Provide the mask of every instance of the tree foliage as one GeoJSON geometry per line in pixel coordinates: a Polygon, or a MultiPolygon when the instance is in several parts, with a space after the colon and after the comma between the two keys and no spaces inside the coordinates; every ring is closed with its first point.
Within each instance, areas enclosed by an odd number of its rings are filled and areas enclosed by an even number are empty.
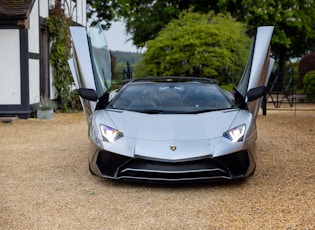
{"type": "Polygon", "coordinates": [[[183,10],[191,9],[194,12],[207,13],[213,9],[216,13],[222,12],[224,14],[228,12],[239,21],[246,23],[248,27],[249,34],[259,26],[266,25],[275,25],[274,34],[272,40],[272,55],[279,60],[279,65],[280,69],[284,69],[285,63],[290,57],[300,57],[307,51],[315,48],[315,32],[314,28],[315,14],[315,0],[279,0],[275,1],[271,0],[216,0],[212,1],[200,0],[194,0],[190,1],[180,0],[171,1],[163,0],[115,0],[111,1],[107,0],[87,0],[93,12],[97,16],[99,21],[103,21],[105,25],[109,25],[111,21],[118,18],[122,18],[126,24],[126,31],[130,34],[134,44],[138,47],[142,47],[146,46],[146,42],[155,38],[159,32],[164,29],[169,22],[177,18],[183,10]]]}
{"type": "Polygon", "coordinates": [[[154,39],[161,30],[172,20],[178,18],[178,15],[184,10],[190,9],[196,12],[208,13],[216,4],[211,4],[206,0],[191,0],[193,1],[179,0],[172,1],[164,0],[97,0],[87,0],[89,13],[88,17],[93,19],[93,23],[100,22],[102,23],[104,29],[108,29],[112,21],[123,19],[126,25],[126,32],[132,36],[133,43],[139,48],[145,47],[147,41],[154,39]]]}
{"type": "Polygon", "coordinates": [[[303,80],[304,86],[304,91],[307,97],[307,98],[310,102],[314,102],[315,100],[315,71],[310,71],[305,75],[303,80]]]}
{"type": "Polygon", "coordinates": [[[114,1],[108,0],[87,0],[87,6],[88,4],[87,13],[87,17],[91,19],[92,19],[92,25],[94,25],[99,22],[102,24],[103,29],[109,29],[111,25],[111,22],[116,20],[118,16],[117,11],[120,7],[120,5],[119,0],[112,0],[114,1]]]}
{"type": "Polygon", "coordinates": [[[285,63],[289,58],[302,56],[307,51],[315,48],[315,32],[314,28],[315,14],[315,1],[311,0],[280,0],[276,1],[266,0],[218,0],[219,9],[224,12],[230,12],[237,20],[245,22],[248,26],[249,32],[255,30],[258,26],[265,25],[271,25],[275,26],[274,33],[272,39],[272,53],[279,61],[279,66],[282,71],[285,67],[285,63]]]}
{"type": "Polygon", "coordinates": [[[150,40],[147,45],[147,50],[144,54],[144,58],[142,64],[149,75],[170,76],[178,75],[179,76],[197,76],[214,78],[224,83],[231,82],[234,76],[238,79],[241,75],[245,66],[248,52],[250,44],[250,40],[246,34],[244,24],[237,22],[228,15],[220,14],[216,15],[212,12],[206,14],[202,14],[191,12],[183,12],[176,21],[175,19],[165,27],[154,40],[150,40]]]}
{"type": "Polygon", "coordinates": [[[140,53],[129,52],[119,51],[111,51],[111,53],[114,57],[115,56],[117,62],[124,62],[126,66],[127,61],[128,62],[131,64],[137,64],[141,61],[142,57],[142,54],[140,53]]]}
{"type": "Polygon", "coordinates": [[[311,52],[311,53],[305,55],[300,61],[298,70],[299,72],[300,79],[303,80],[304,76],[310,71],[311,71],[315,70],[315,52],[311,52]]]}

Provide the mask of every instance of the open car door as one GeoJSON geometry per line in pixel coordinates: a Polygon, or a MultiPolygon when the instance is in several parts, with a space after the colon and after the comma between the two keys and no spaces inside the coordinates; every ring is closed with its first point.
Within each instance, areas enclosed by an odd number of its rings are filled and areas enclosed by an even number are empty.
{"type": "Polygon", "coordinates": [[[256,100],[250,100],[247,94],[260,87],[267,87],[274,61],[270,56],[270,43],[274,27],[272,26],[264,26],[262,27],[258,27],[256,35],[253,40],[248,61],[245,70],[237,88],[237,90],[241,95],[243,97],[244,103],[247,103],[247,107],[250,113],[252,113],[255,118],[258,112],[261,101],[261,97],[256,100]]]}
{"type": "Polygon", "coordinates": [[[94,93],[96,93],[95,100],[87,100],[80,97],[81,103],[87,118],[87,120],[94,111],[96,107],[96,100],[99,98],[109,90],[111,86],[111,67],[109,49],[102,29],[100,25],[93,27],[88,34],[85,27],[75,26],[70,27],[70,31],[73,44],[73,58],[68,61],[76,87],[79,90],[83,88],[89,89],[94,93]]]}

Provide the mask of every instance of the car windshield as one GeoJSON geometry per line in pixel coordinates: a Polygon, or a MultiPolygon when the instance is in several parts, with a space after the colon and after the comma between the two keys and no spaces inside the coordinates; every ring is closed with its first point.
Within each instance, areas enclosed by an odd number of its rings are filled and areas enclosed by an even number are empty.
{"type": "Polygon", "coordinates": [[[179,113],[183,114],[188,113],[198,113],[221,110],[236,108],[236,107],[232,100],[222,91],[220,87],[214,84],[207,84],[199,82],[134,82],[126,85],[122,88],[112,101],[107,108],[125,110],[146,113],[154,113],[158,114],[163,113],[179,113]]]}

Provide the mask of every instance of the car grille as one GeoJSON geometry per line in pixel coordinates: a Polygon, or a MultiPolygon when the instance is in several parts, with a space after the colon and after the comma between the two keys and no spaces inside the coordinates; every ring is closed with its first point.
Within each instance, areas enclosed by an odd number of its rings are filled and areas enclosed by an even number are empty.
{"type": "Polygon", "coordinates": [[[159,181],[180,181],[201,180],[224,179],[230,179],[244,176],[249,166],[248,152],[244,151],[235,153],[221,157],[214,158],[192,159],[185,161],[176,162],[162,161],[157,159],[153,159],[137,157],[131,158],[104,151],[100,151],[98,155],[97,165],[101,173],[104,177],[115,179],[133,179],[159,181]]]}

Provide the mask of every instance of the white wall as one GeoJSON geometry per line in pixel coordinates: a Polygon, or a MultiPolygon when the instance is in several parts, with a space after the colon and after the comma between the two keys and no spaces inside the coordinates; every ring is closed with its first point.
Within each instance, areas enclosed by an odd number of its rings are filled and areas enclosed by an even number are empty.
{"type": "Polygon", "coordinates": [[[49,0],[40,0],[39,2],[40,12],[40,16],[44,18],[47,18],[49,14],[49,0]]]}
{"type": "Polygon", "coordinates": [[[29,103],[32,104],[40,102],[40,83],[39,79],[40,73],[39,60],[29,59],[29,73],[30,71],[29,80],[30,83],[29,88],[29,103]]]}
{"type": "Polygon", "coordinates": [[[30,27],[28,31],[29,39],[29,52],[35,53],[39,53],[39,15],[38,17],[39,7],[38,0],[36,0],[33,6],[30,16],[30,27]]]}
{"type": "Polygon", "coordinates": [[[63,0],[62,3],[63,5],[64,3],[64,7],[66,15],[71,16],[72,16],[72,20],[84,26],[86,26],[86,17],[86,0],[81,0],[76,2],[76,5],[73,1],[69,0],[63,0]]]}
{"type": "MultiPolygon", "coordinates": [[[[0,32],[0,105],[21,104],[21,90],[20,55],[19,29],[1,29],[0,32]]],[[[29,52],[35,54],[39,54],[40,50],[40,40],[39,15],[44,18],[48,17],[49,9],[49,2],[52,0],[35,0],[30,16],[28,35],[29,52]]],[[[30,104],[36,103],[40,101],[40,59],[29,59],[29,88],[30,104]]],[[[84,26],[86,26],[86,0],[79,0],[77,3],[76,15],[73,19],[84,26]]],[[[52,87],[53,75],[51,75],[51,99],[55,98],[56,94],[54,87],[52,87]]]]}
{"type": "Polygon", "coordinates": [[[21,83],[20,78],[20,53],[19,46],[20,48],[19,41],[19,30],[15,30],[11,29],[10,30],[2,29],[0,31],[0,91],[0,104],[21,104],[21,92],[20,85],[21,83]]]}
{"type": "MultiPolygon", "coordinates": [[[[28,40],[29,48],[29,52],[40,55],[39,54],[40,50],[40,43],[39,38],[40,34],[39,29],[39,0],[36,0],[33,6],[30,16],[30,27],[28,31],[29,41],[28,40]]],[[[29,103],[32,104],[39,102],[40,102],[40,60],[38,59],[29,59],[29,103]]]]}
{"type": "Polygon", "coordinates": [[[81,25],[85,26],[87,25],[86,8],[86,6],[87,8],[86,3],[87,5],[86,0],[80,0],[82,1],[77,1],[77,13],[76,17],[77,23],[81,24],[81,25]]]}

